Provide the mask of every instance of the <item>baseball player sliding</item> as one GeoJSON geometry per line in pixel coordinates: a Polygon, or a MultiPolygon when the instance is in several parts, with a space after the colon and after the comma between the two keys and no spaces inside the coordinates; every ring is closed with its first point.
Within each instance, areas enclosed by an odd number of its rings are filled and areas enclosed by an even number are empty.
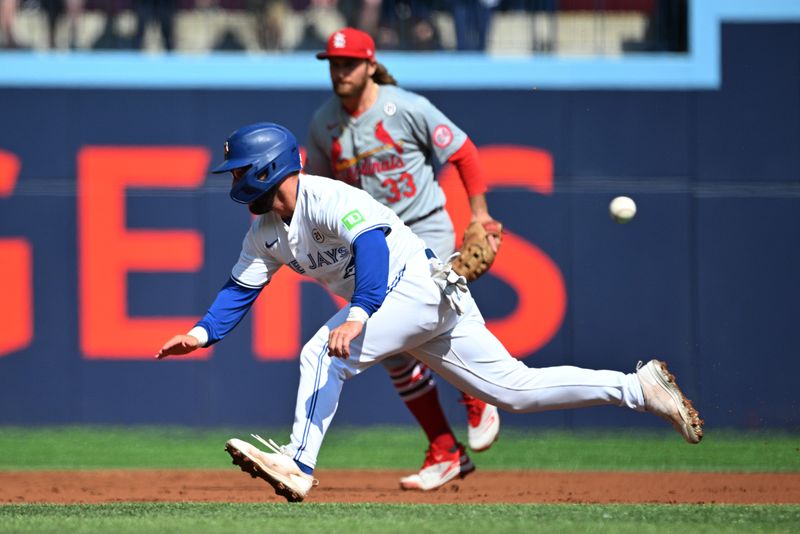
{"type": "Polygon", "coordinates": [[[156,358],[185,354],[223,339],[238,323],[282,264],[323,284],[350,303],[332,316],[301,349],[300,378],[290,444],[285,446],[253,436],[274,452],[266,452],[238,438],[227,441],[226,449],[243,471],[262,478],[289,501],[302,501],[315,484],[313,473],[324,436],[333,418],[344,381],[394,353],[407,352],[461,390],[510,412],[532,412],[600,405],[614,405],[652,413],[668,420],[688,443],[700,443],[703,422],[662,361],[652,360],[629,373],[564,366],[533,369],[512,357],[487,328],[463,276],[456,274],[449,263],[442,262],[394,213],[365,192],[338,181],[302,173],[296,138],[286,128],[272,123],[257,123],[235,130],[225,142],[225,160],[212,172],[232,174],[231,197],[257,215],[244,239],[241,253],[228,282],[223,286],[206,314],[188,334],[175,335],[160,348],[156,358]]]}
{"type": "MultiPolygon", "coordinates": [[[[442,259],[454,252],[456,233],[445,209],[445,196],[434,176],[434,162],[451,162],[457,169],[468,194],[473,220],[495,231],[498,241],[492,244],[496,253],[501,226],[489,213],[485,196],[486,187],[475,146],[463,132],[425,98],[400,88],[384,66],[376,61],[374,40],[366,32],[344,27],[330,35],[325,52],[317,54],[318,59],[328,60],[334,95],[316,111],[311,122],[305,169],[309,174],[333,177],[362,189],[391,210],[442,259]]],[[[443,412],[432,373],[426,365],[407,354],[399,354],[382,360],[398,393],[423,429],[429,441],[429,446],[420,472],[400,479],[401,488],[427,490],[437,488],[456,477],[468,474],[474,467],[464,448],[456,439],[443,412]]],[[[497,409],[470,395],[461,393],[468,413],[468,445],[475,451],[487,450],[498,437],[500,419],[497,409]]]]}

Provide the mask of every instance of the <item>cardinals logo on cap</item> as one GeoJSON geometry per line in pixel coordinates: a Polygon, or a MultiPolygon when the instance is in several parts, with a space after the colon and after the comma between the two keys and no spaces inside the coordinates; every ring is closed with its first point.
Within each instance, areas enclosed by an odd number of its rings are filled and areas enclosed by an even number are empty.
{"type": "Polygon", "coordinates": [[[343,32],[338,32],[334,35],[333,42],[333,47],[336,48],[345,48],[346,46],[346,38],[343,32]]]}
{"type": "Polygon", "coordinates": [[[345,57],[374,60],[375,46],[374,41],[368,33],[352,28],[343,28],[331,34],[327,41],[326,50],[315,55],[319,59],[328,59],[332,57],[345,57]]]}

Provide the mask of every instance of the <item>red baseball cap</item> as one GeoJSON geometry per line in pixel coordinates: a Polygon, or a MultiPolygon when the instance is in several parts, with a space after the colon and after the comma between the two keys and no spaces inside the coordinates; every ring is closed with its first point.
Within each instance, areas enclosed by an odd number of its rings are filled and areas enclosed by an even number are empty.
{"type": "Polygon", "coordinates": [[[326,52],[320,52],[315,56],[319,59],[327,59],[331,57],[345,57],[365,59],[374,59],[375,55],[375,44],[373,38],[367,33],[350,27],[346,27],[335,32],[328,38],[326,52]]]}

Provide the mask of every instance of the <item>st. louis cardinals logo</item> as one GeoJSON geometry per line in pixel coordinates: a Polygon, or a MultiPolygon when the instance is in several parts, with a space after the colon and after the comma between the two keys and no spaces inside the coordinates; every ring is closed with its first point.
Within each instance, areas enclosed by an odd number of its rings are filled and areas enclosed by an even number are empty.
{"type": "Polygon", "coordinates": [[[345,34],[341,32],[336,32],[333,37],[333,47],[339,49],[346,47],[346,38],[345,34]]]}
{"type": "Polygon", "coordinates": [[[385,128],[383,124],[383,121],[379,121],[376,125],[375,130],[375,134],[376,138],[384,144],[384,150],[387,146],[392,148],[399,154],[403,154],[402,142],[399,143],[394,140],[385,128]]]}
{"type": "Polygon", "coordinates": [[[368,176],[387,171],[404,168],[405,164],[400,156],[404,152],[402,140],[396,141],[386,129],[382,121],[378,121],[374,130],[375,138],[382,144],[358,154],[351,158],[344,158],[342,145],[339,138],[332,137],[330,150],[331,162],[337,178],[352,183],[356,181],[359,176],[368,176]],[[396,152],[388,155],[380,154],[389,151],[396,152]]]}
{"type": "Polygon", "coordinates": [[[446,125],[439,125],[435,127],[432,136],[432,138],[435,145],[440,148],[444,148],[450,145],[453,140],[453,134],[450,128],[446,125]]]}

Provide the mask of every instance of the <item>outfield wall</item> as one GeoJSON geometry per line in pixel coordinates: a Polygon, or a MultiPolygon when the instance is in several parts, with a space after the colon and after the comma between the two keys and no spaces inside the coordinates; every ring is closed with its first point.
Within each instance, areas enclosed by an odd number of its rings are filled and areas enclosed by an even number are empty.
{"type": "MultiPolygon", "coordinates": [[[[473,290],[492,328],[520,359],[532,366],[565,364],[632,370],[637,360],[657,356],[668,361],[710,426],[799,428],[800,408],[796,391],[800,268],[800,23],[726,23],[722,25],[719,87],[504,90],[419,89],[471,135],[482,154],[492,186],[489,198],[493,214],[510,230],[493,276],[478,281],[473,290]],[[633,223],[621,227],[608,220],[607,202],[619,193],[635,197],[641,211],[633,223]]],[[[209,163],[221,156],[221,142],[235,127],[261,119],[283,123],[305,140],[310,112],[329,95],[325,89],[268,89],[45,87],[0,88],[0,350],[0,424],[145,423],[284,425],[291,421],[297,378],[296,351],[337,306],[322,289],[286,274],[263,293],[253,314],[225,341],[191,361],[153,361],[152,356],[168,335],[187,330],[208,305],[236,259],[249,215],[227,198],[227,179],[208,176],[209,163]]],[[[357,424],[411,422],[382,369],[375,369],[346,385],[337,421],[357,424]]],[[[545,426],[654,425],[650,418],[608,407],[580,411],[504,417],[508,424],[545,426]]],[[[465,419],[451,387],[441,388],[445,407],[457,422],[465,419]]],[[[463,228],[464,213],[452,207],[450,212],[463,228]]],[[[452,169],[444,169],[442,182],[451,183],[452,169]]]]}

